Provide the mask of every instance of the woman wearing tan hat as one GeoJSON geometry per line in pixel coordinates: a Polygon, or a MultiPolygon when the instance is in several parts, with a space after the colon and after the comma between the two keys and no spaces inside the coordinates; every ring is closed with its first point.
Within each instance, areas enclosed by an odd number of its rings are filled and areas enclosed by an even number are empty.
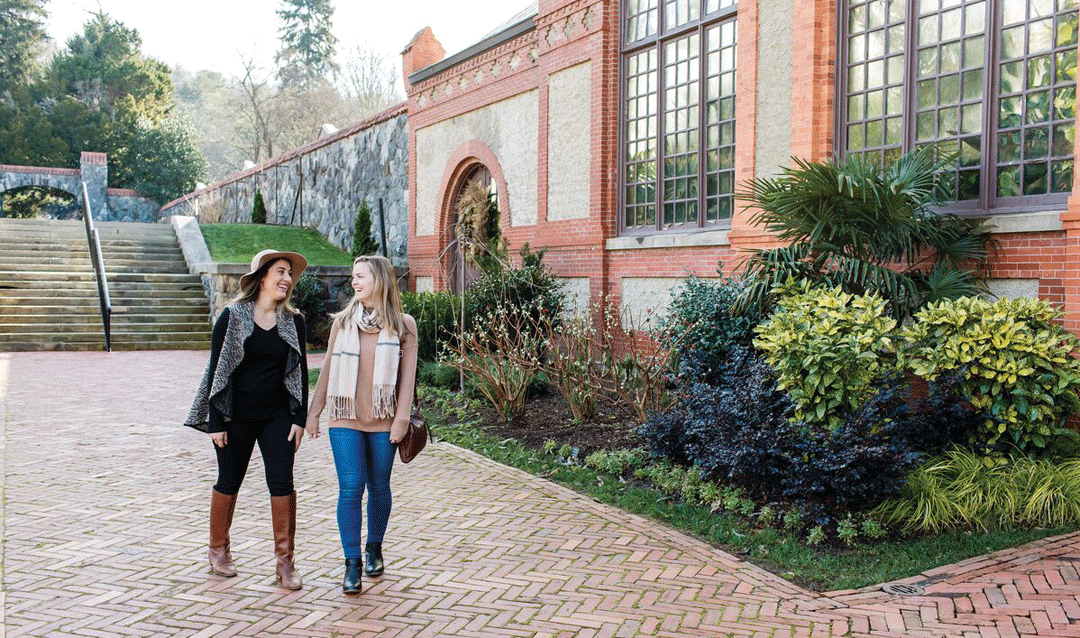
{"type": "Polygon", "coordinates": [[[347,596],[361,593],[361,550],[367,555],[362,569],[369,576],[382,576],[384,565],[381,549],[392,506],[390,479],[396,447],[408,428],[415,383],[418,350],[416,322],[403,312],[393,266],[384,256],[367,256],[354,260],[352,275],[353,299],[334,319],[327,347],[328,363],[323,364],[312,399],[307,424],[307,436],[318,437],[319,417],[326,403],[330,404],[329,433],[339,484],[337,517],[345,561],[342,589],[347,596]],[[362,545],[362,502],[366,490],[368,494],[367,543],[362,545]]]}
{"type": "Polygon", "coordinates": [[[208,433],[214,445],[218,464],[218,478],[211,495],[209,560],[212,572],[221,576],[235,576],[237,572],[231,556],[229,532],[238,493],[256,442],[260,447],[270,494],[278,585],[290,589],[301,589],[302,581],[293,560],[296,511],[296,494],[293,482],[293,464],[303,436],[308,398],[304,317],[289,304],[293,287],[308,263],[302,254],[272,250],[261,251],[252,259],[251,270],[240,279],[240,292],[218,317],[214,327],[210,358],[194,403],[185,424],[208,433]]]}

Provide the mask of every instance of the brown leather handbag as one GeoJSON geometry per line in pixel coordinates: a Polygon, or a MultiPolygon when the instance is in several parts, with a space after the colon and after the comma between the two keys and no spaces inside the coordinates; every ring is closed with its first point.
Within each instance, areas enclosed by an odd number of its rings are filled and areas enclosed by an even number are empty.
{"type": "Polygon", "coordinates": [[[398,444],[399,457],[402,463],[408,463],[416,457],[425,447],[430,436],[425,417],[421,409],[418,398],[414,397],[411,414],[407,431],[398,444]]]}

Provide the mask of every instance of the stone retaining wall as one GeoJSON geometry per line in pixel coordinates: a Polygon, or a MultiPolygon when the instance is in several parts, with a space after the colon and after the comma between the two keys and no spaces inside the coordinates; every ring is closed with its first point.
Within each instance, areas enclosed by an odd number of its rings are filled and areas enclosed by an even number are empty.
{"type": "Polygon", "coordinates": [[[325,138],[166,204],[161,209],[161,215],[191,215],[203,222],[249,222],[255,193],[261,192],[266,206],[268,223],[316,228],[334,244],[346,250],[351,248],[356,215],[361,201],[370,205],[374,239],[381,245],[381,229],[384,222],[388,255],[396,267],[407,267],[408,203],[408,134],[405,107],[401,105],[325,138]],[[380,219],[380,200],[384,219],[380,219]]]}

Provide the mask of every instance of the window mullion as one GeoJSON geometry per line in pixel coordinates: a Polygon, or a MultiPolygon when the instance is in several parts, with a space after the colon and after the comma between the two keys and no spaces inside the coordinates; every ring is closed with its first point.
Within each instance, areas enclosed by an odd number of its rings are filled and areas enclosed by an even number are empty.
{"type": "MultiPolygon", "coordinates": [[[[704,24],[698,24],[699,41],[698,115],[699,115],[697,132],[698,142],[697,156],[698,160],[697,183],[697,225],[700,229],[704,226],[706,213],[706,176],[707,117],[708,103],[710,97],[707,91],[708,73],[707,74],[708,52],[707,34],[704,24]]],[[[701,15],[704,15],[705,0],[702,0],[701,15]]]]}
{"type": "Polygon", "coordinates": [[[902,118],[904,129],[902,148],[903,152],[910,152],[915,146],[916,133],[915,126],[917,106],[916,87],[916,79],[918,67],[918,25],[919,17],[918,0],[907,0],[906,28],[905,37],[907,44],[906,67],[904,93],[905,91],[905,106],[902,118]]]}
{"type": "MultiPolygon", "coordinates": [[[[666,130],[666,63],[664,41],[658,38],[656,45],[657,49],[657,121],[656,184],[656,218],[653,230],[659,231],[663,229],[663,207],[666,194],[664,191],[665,177],[664,169],[666,161],[665,146],[664,142],[666,130]]],[[[658,2],[659,11],[660,15],[658,19],[663,19],[663,2],[658,2]]]]}
{"type": "Polygon", "coordinates": [[[981,169],[982,175],[982,189],[980,205],[982,209],[988,211],[994,207],[996,198],[997,177],[996,172],[997,161],[998,89],[1000,25],[1000,13],[996,10],[998,2],[986,1],[986,39],[984,55],[986,72],[984,76],[984,94],[986,107],[983,122],[983,152],[981,169]]]}

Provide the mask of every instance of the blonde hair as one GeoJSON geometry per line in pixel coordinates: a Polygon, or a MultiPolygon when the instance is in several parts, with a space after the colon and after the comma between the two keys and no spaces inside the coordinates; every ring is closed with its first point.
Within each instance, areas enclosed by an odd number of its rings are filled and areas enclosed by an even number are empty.
{"type": "MultiPolygon", "coordinates": [[[[352,267],[355,271],[356,264],[365,263],[369,265],[373,276],[375,289],[372,296],[373,312],[380,325],[388,327],[399,337],[405,332],[404,314],[394,269],[388,258],[381,256],[362,256],[355,259],[352,267]]],[[[361,303],[355,294],[345,308],[334,315],[333,319],[340,329],[345,328],[346,323],[358,310],[361,303]]]]}
{"type": "MultiPolygon", "coordinates": [[[[282,257],[263,264],[241,287],[236,296],[232,299],[232,303],[256,302],[262,283],[272,266],[279,261],[286,261],[291,269],[293,264],[289,259],[282,257]]],[[[291,305],[291,297],[297,281],[293,278],[284,299],[277,302],[275,310],[279,313],[283,311],[292,314],[300,314],[298,310],[291,305]]]]}

